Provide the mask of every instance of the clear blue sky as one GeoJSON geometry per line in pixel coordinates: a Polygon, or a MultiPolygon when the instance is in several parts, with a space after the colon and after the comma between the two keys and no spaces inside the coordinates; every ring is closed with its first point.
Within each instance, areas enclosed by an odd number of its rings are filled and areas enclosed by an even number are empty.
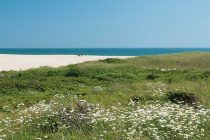
{"type": "Polygon", "coordinates": [[[70,47],[74,48],[81,47],[163,47],[210,47],[210,0],[0,0],[0,48],[19,47],[29,48],[44,47],[61,47],[59,48],[70,47]]]}

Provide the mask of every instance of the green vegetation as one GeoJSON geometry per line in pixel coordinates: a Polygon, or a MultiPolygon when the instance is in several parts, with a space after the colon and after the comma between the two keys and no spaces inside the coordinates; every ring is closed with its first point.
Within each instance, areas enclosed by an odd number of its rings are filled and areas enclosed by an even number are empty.
{"type": "Polygon", "coordinates": [[[177,140],[184,139],[210,139],[210,63],[210,53],[183,53],[178,54],[137,57],[123,60],[119,59],[109,59],[57,68],[44,67],[25,71],[7,71],[0,72],[0,139],[28,140],[33,139],[86,139],[90,140],[95,139],[173,139],[177,140]]]}

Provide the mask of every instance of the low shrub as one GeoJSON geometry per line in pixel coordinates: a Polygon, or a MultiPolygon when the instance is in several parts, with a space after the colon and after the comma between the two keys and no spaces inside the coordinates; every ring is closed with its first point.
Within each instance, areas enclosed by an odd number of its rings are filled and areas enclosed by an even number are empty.
{"type": "Polygon", "coordinates": [[[168,94],[168,98],[171,102],[176,103],[188,104],[192,105],[196,105],[198,101],[198,98],[194,95],[196,94],[184,92],[169,92],[168,94]]]}
{"type": "Polygon", "coordinates": [[[100,60],[100,62],[111,63],[125,63],[127,61],[123,59],[113,58],[106,58],[108,59],[100,60]]]}
{"type": "Polygon", "coordinates": [[[139,103],[140,101],[144,101],[142,97],[137,95],[133,96],[132,95],[131,100],[135,103],[139,103]]]}
{"type": "Polygon", "coordinates": [[[154,73],[150,73],[152,74],[148,74],[146,78],[148,80],[153,80],[159,77],[154,73]]]}
{"type": "Polygon", "coordinates": [[[210,71],[206,71],[203,73],[204,77],[208,78],[209,76],[210,78],[210,71]]]}
{"type": "Polygon", "coordinates": [[[79,70],[75,69],[71,69],[64,75],[67,77],[77,77],[81,76],[81,74],[79,70]]]}

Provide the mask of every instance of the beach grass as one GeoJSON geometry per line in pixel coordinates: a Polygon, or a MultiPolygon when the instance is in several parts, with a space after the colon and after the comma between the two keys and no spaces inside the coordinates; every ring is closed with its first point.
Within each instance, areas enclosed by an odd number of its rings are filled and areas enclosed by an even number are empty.
{"type": "Polygon", "coordinates": [[[126,59],[108,59],[56,68],[44,67],[22,71],[4,71],[0,72],[0,139],[28,140],[31,139],[70,139],[81,140],[85,139],[89,140],[96,139],[139,139],[143,140],[152,139],[173,139],[177,140],[188,139],[210,139],[210,57],[210,53],[198,52],[193,53],[183,53],[162,55],[144,56],[126,59]]]}

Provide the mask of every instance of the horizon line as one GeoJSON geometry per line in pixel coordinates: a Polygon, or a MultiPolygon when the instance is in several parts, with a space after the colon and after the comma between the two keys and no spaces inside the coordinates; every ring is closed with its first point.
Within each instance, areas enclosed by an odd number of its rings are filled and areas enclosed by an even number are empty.
{"type": "Polygon", "coordinates": [[[60,47],[62,48],[56,47],[36,47],[38,48],[34,47],[30,48],[26,47],[17,47],[1,48],[0,46],[0,49],[210,49],[210,47],[76,47],[78,48],[74,47],[60,47]]]}

